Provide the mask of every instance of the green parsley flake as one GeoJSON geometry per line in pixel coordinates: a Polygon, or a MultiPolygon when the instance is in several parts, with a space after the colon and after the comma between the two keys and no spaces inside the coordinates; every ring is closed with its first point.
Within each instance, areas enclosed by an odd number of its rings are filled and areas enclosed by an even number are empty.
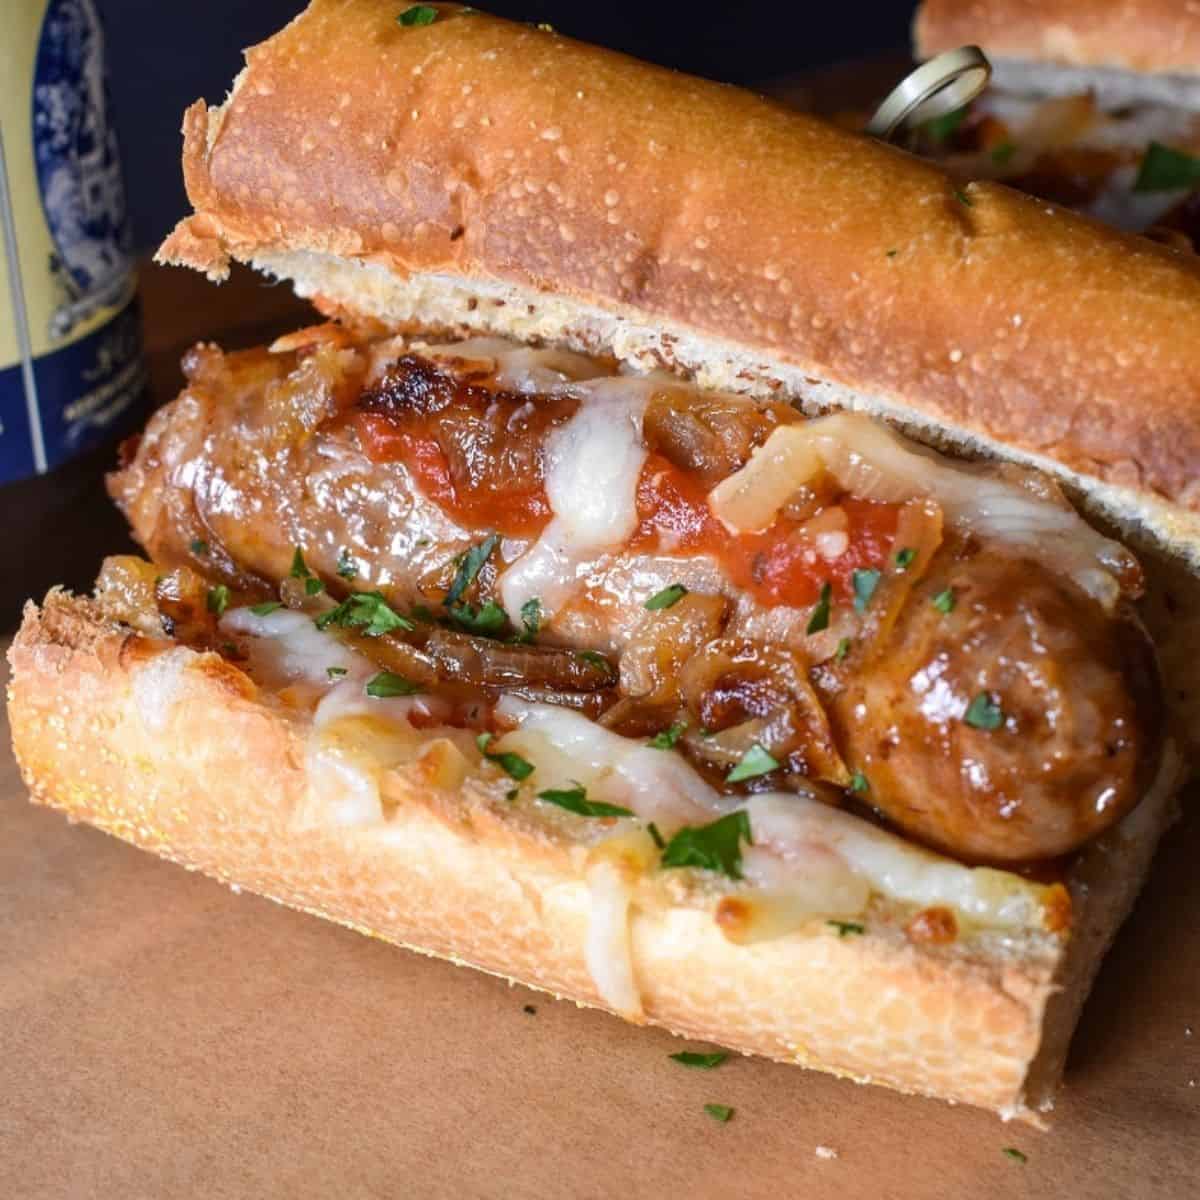
{"type": "Polygon", "coordinates": [[[385,671],[377,674],[367,682],[365,689],[367,695],[374,698],[388,698],[408,696],[416,694],[422,691],[421,686],[399,675],[385,671]]]}
{"type": "Polygon", "coordinates": [[[348,673],[346,668],[337,666],[331,666],[326,669],[327,679],[332,680],[344,677],[348,673]]]}
{"type": "Polygon", "coordinates": [[[1010,1159],[1022,1165],[1026,1164],[1028,1160],[1026,1155],[1018,1149],[1013,1147],[1007,1147],[1002,1150],[1003,1154],[1010,1159]]]}
{"type": "Polygon", "coordinates": [[[849,936],[863,935],[865,932],[865,927],[863,924],[856,922],[833,920],[828,920],[827,924],[837,930],[839,939],[849,936]]]}
{"type": "Polygon", "coordinates": [[[913,548],[906,547],[901,549],[896,553],[894,561],[896,566],[899,571],[905,571],[912,563],[916,557],[917,551],[913,548]]]}
{"type": "Polygon", "coordinates": [[[606,675],[611,676],[616,674],[613,664],[603,655],[593,650],[577,651],[575,657],[581,661],[585,662],[603,671],[606,675]]]}
{"type": "Polygon", "coordinates": [[[952,587],[948,587],[933,597],[932,602],[933,606],[939,611],[944,614],[948,614],[955,608],[956,602],[956,597],[952,587]]]}
{"type": "Polygon", "coordinates": [[[209,544],[206,540],[197,538],[191,541],[189,548],[192,554],[198,556],[205,556],[209,554],[210,548],[209,544]]]}
{"type": "Polygon", "coordinates": [[[685,1051],[669,1055],[672,1060],[690,1068],[704,1070],[711,1070],[725,1062],[728,1057],[728,1052],[699,1053],[685,1051]]]}
{"type": "Polygon", "coordinates": [[[487,748],[495,735],[488,733],[480,733],[476,739],[476,744],[484,758],[500,767],[509,777],[519,782],[529,777],[535,769],[533,764],[516,753],[508,752],[490,752],[487,748]]]}
{"type": "Polygon", "coordinates": [[[482,542],[466,551],[459,559],[459,567],[451,586],[443,601],[445,608],[450,609],[459,601],[474,582],[480,571],[499,543],[499,535],[491,534],[482,542]]]}
{"type": "Polygon", "coordinates": [[[339,555],[336,567],[336,572],[340,578],[353,581],[357,576],[357,566],[348,549],[343,548],[339,555]]]}
{"type": "Polygon", "coordinates": [[[448,613],[452,621],[462,629],[480,636],[494,637],[504,628],[507,618],[503,609],[492,599],[477,608],[464,602],[448,609],[448,613]]]}
{"type": "Polygon", "coordinates": [[[537,798],[585,817],[631,817],[635,815],[631,810],[617,805],[587,800],[586,789],[580,784],[571,789],[549,789],[537,793],[537,798]]]}
{"type": "Polygon", "coordinates": [[[314,576],[309,576],[305,581],[305,593],[309,596],[314,596],[324,591],[324,583],[318,578],[314,576]]]}
{"type": "Polygon", "coordinates": [[[688,590],[685,586],[679,583],[674,583],[656,593],[644,603],[644,608],[651,611],[663,610],[671,607],[686,595],[688,590]]]}
{"type": "Polygon", "coordinates": [[[814,608],[806,629],[806,633],[811,636],[828,628],[830,617],[832,590],[831,584],[827,581],[822,585],[817,603],[814,608]]]}
{"type": "Polygon", "coordinates": [[[969,107],[964,106],[933,118],[923,123],[921,127],[922,132],[927,135],[929,139],[937,145],[944,145],[962,124],[968,115],[969,107]]]}
{"type": "Polygon", "coordinates": [[[973,698],[963,717],[966,724],[984,731],[994,731],[1002,726],[1004,719],[1004,714],[998,702],[987,692],[980,692],[973,698]]]}
{"type": "Polygon", "coordinates": [[[727,1123],[734,1114],[735,1110],[729,1106],[707,1102],[704,1106],[704,1111],[715,1120],[721,1123],[727,1123]]]}
{"type": "Polygon", "coordinates": [[[652,839],[659,850],[665,849],[667,844],[661,833],[654,822],[649,822],[646,827],[652,839]]]}
{"type": "Polygon", "coordinates": [[[741,843],[753,844],[748,813],[744,810],[737,810],[707,825],[680,829],[669,841],[661,856],[661,866],[665,868],[695,867],[721,873],[735,879],[741,879],[741,843]]]}
{"type": "Polygon", "coordinates": [[[539,632],[541,621],[541,601],[536,597],[528,600],[521,606],[520,613],[523,627],[523,631],[520,640],[524,642],[532,642],[539,632]]]}
{"type": "Polygon", "coordinates": [[[855,569],[852,574],[852,585],[855,597],[854,606],[856,612],[864,613],[875,592],[881,577],[881,571],[874,569],[855,569]]]}
{"type": "Polygon", "coordinates": [[[229,588],[225,585],[216,585],[208,590],[206,600],[207,610],[219,617],[224,614],[228,605],[230,593],[229,588]]]}
{"type": "Polygon", "coordinates": [[[741,759],[724,778],[727,783],[735,783],[767,774],[779,767],[780,763],[759,744],[755,742],[743,755],[741,759]]]}
{"type": "Polygon", "coordinates": [[[865,793],[869,791],[869,783],[864,773],[857,769],[853,774],[851,779],[850,786],[851,791],[860,794],[865,793]]]}
{"type": "Polygon", "coordinates": [[[967,207],[973,207],[973,202],[966,192],[962,190],[955,190],[953,193],[955,199],[961,204],[967,207]]]}
{"type": "Polygon", "coordinates": [[[841,662],[845,659],[851,648],[852,642],[849,637],[842,637],[839,641],[834,655],[835,661],[841,662]]]}
{"type": "Polygon", "coordinates": [[[305,561],[301,547],[295,547],[290,572],[291,577],[301,579],[308,579],[312,574],[305,561]]]}
{"type": "Polygon", "coordinates": [[[272,600],[251,606],[250,610],[253,615],[261,617],[268,615],[282,607],[281,601],[276,600],[272,600]]]}
{"type": "Polygon", "coordinates": [[[436,19],[438,14],[436,9],[428,5],[414,5],[400,13],[397,18],[397,22],[404,27],[415,27],[431,25],[436,19]]]}
{"type": "Polygon", "coordinates": [[[667,750],[674,748],[680,737],[688,727],[688,722],[685,720],[674,723],[666,729],[661,731],[649,740],[648,744],[652,749],[667,750]]]}
{"type": "Polygon", "coordinates": [[[1138,193],[1183,190],[1200,184],[1200,158],[1168,147],[1158,142],[1152,142],[1143,159],[1133,190],[1138,193]]]}
{"type": "Polygon", "coordinates": [[[365,636],[376,637],[399,630],[413,630],[413,623],[397,613],[389,606],[381,593],[377,591],[353,594],[336,606],[316,618],[315,622],[317,629],[324,630],[331,625],[349,628],[361,628],[365,636]]]}

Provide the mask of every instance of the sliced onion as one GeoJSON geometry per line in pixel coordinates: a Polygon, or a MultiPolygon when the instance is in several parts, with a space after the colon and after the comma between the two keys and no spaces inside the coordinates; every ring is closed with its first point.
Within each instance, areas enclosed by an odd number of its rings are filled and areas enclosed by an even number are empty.
{"type": "Polygon", "coordinates": [[[930,496],[941,506],[949,523],[962,533],[998,543],[1066,574],[1111,612],[1124,588],[1135,593],[1140,585],[1140,570],[1130,551],[1092,529],[1069,504],[1055,502],[1011,481],[1011,476],[990,466],[958,463],[908,441],[876,421],[858,414],[844,413],[777,429],[744,467],[711,491],[709,501],[713,514],[736,533],[766,529],[793,492],[827,470],[847,492],[861,499],[894,503],[930,496]]]}

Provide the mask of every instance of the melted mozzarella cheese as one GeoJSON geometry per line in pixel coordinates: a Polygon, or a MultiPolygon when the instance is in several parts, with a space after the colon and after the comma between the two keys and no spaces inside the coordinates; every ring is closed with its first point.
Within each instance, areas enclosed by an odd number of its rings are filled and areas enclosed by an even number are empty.
{"type": "Polygon", "coordinates": [[[563,707],[531,702],[505,695],[496,706],[498,716],[519,722],[519,728],[496,742],[506,750],[515,750],[537,764],[539,788],[569,787],[574,781],[586,786],[591,797],[632,809],[642,820],[653,821],[666,834],[686,824],[701,824],[713,820],[723,810],[718,796],[679,754],[654,749],[641,742],[614,734],[578,713],[563,707]]]}
{"type": "MultiPolygon", "coordinates": [[[[797,912],[804,897],[814,912],[861,913],[872,893],[919,907],[948,906],[979,925],[1004,929],[1040,928],[1047,888],[1001,870],[967,867],[910,843],[866,821],[800,794],[767,793],[750,797],[745,804],[756,852],[746,851],[746,875],[753,882],[776,891],[792,892],[797,912]],[[824,877],[830,892],[822,901],[814,882],[824,877]]],[[[596,790],[594,796],[629,807],[642,821],[653,821],[666,835],[683,825],[706,824],[731,808],[731,799],[715,791],[678,753],[661,751],[609,732],[575,712],[504,696],[496,711],[520,725],[496,743],[506,749],[516,749],[535,764],[542,786],[558,786],[574,780],[596,790]]]]}
{"type": "Polygon", "coordinates": [[[345,672],[347,678],[363,679],[374,671],[372,664],[331,635],[317,629],[311,615],[283,608],[264,615],[256,615],[248,608],[236,608],[226,612],[218,623],[223,632],[246,637],[252,675],[266,685],[276,687],[300,681],[321,684],[330,684],[329,668],[345,672]]]}
{"type": "Polygon", "coordinates": [[[585,963],[605,1004],[630,1021],[642,1021],[644,1016],[640,994],[635,981],[630,925],[630,911],[634,887],[615,862],[600,860],[587,867],[586,877],[591,905],[585,948],[585,963]]]}
{"type": "Polygon", "coordinates": [[[642,417],[652,385],[643,380],[614,378],[573,385],[569,392],[582,401],[574,417],[547,437],[544,449],[545,489],[553,517],[535,544],[501,576],[500,595],[512,623],[519,627],[521,606],[536,597],[549,617],[566,602],[588,564],[625,543],[637,528],[636,490],[647,452],[642,436],[642,417]]]}

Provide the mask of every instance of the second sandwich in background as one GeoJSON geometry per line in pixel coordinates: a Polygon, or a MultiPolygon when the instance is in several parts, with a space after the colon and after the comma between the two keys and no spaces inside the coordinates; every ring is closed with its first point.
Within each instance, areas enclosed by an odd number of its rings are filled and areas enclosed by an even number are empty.
{"type": "Polygon", "coordinates": [[[1134,0],[1120,5],[1099,0],[925,0],[917,12],[913,33],[915,56],[924,60],[965,43],[979,45],[994,63],[993,87],[974,104],[924,125],[912,145],[968,179],[991,178],[1188,251],[1200,244],[1200,7],[1168,0],[1134,0]]]}

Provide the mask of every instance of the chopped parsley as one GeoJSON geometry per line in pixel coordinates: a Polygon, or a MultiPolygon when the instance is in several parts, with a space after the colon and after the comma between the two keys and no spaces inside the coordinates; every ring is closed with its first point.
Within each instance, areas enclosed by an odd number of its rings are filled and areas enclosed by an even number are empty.
{"type": "Polygon", "coordinates": [[[665,868],[694,867],[718,872],[735,879],[741,879],[741,843],[753,844],[748,813],[744,810],[737,810],[703,826],[682,828],[668,841],[661,858],[661,866],[665,868]]]}
{"type": "Polygon", "coordinates": [[[535,597],[526,601],[521,607],[520,612],[523,628],[519,640],[523,642],[532,642],[539,632],[541,621],[541,600],[535,597]]]}
{"type": "Polygon", "coordinates": [[[659,850],[665,849],[667,844],[661,833],[654,822],[649,822],[646,827],[652,839],[659,850]]]}
{"type": "Polygon", "coordinates": [[[869,783],[864,773],[860,769],[853,772],[850,784],[850,790],[855,793],[860,794],[864,794],[870,790],[869,783]]]}
{"type": "Polygon", "coordinates": [[[314,596],[324,591],[324,583],[318,578],[314,576],[310,576],[304,580],[306,596],[314,596]]]}
{"type": "Polygon", "coordinates": [[[224,614],[228,606],[230,593],[229,588],[225,585],[216,585],[208,590],[206,598],[206,606],[208,611],[219,617],[224,614]]]}
{"type": "Polygon", "coordinates": [[[312,574],[305,561],[301,547],[295,546],[290,572],[292,578],[304,579],[309,578],[312,574]]]}
{"type": "Polygon", "coordinates": [[[438,10],[429,5],[414,5],[401,12],[397,17],[397,23],[404,27],[415,27],[431,25],[436,19],[438,10]]]}
{"type": "Polygon", "coordinates": [[[806,634],[811,636],[828,628],[830,617],[832,590],[831,584],[827,580],[821,587],[818,601],[814,608],[806,629],[806,634]]]}
{"type": "Polygon", "coordinates": [[[1023,1165],[1027,1163],[1027,1156],[1019,1149],[1012,1147],[1006,1147],[1001,1151],[1005,1156],[1013,1161],[1023,1165]]]}
{"type": "Polygon", "coordinates": [[[365,689],[367,695],[374,698],[387,698],[407,696],[419,693],[423,690],[420,685],[392,672],[383,671],[377,674],[367,682],[365,689]]]}
{"type": "Polygon", "coordinates": [[[458,558],[459,566],[452,584],[443,601],[445,608],[450,609],[461,600],[463,596],[474,582],[480,571],[499,543],[499,535],[491,534],[479,544],[472,547],[458,558]]]}
{"type": "Polygon", "coordinates": [[[968,707],[963,718],[966,724],[984,731],[994,731],[1003,724],[1004,714],[999,704],[987,691],[976,694],[968,707]]]}
{"type": "Polygon", "coordinates": [[[514,787],[505,792],[506,801],[513,802],[519,797],[519,788],[514,787]]]}
{"type": "Polygon", "coordinates": [[[1001,166],[1005,165],[1012,159],[1016,152],[1017,147],[1012,141],[1007,141],[999,144],[992,149],[990,153],[990,157],[994,163],[1001,166]]]}
{"type": "Polygon", "coordinates": [[[722,1064],[728,1057],[728,1052],[699,1053],[686,1051],[668,1055],[672,1060],[692,1069],[711,1070],[722,1064]]]}
{"type": "Polygon", "coordinates": [[[1200,185],[1200,158],[1168,147],[1154,140],[1146,151],[1132,190],[1138,193],[1180,190],[1200,185]]]}
{"type": "Polygon", "coordinates": [[[961,204],[967,207],[973,207],[973,202],[965,191],[956,189],[953,193],[955,199],[961,204]]]}
{"type": "Polygon", "coordinates": [[[955,608],[956,602],[956,597],[952,587],[947,587],[933,597],[932,602],[933,606],[940,612],[944,614],[949,614],[955,608]]]}
{"type": "Polygon", "coordinates": [[[537,798],[585,817],[631,817],[635,814],[627,808],[607,803],[587,800],[586,790],[581,784],[569,789],[548,789],[537,793],[537,798]]]}
{"type": "Polygon", "coordinates": [[[282,607],[281,601],[276,600],[270,600],[250,607],[250,611],[256,616],[262,617],[268,615],[282,607]]]}
{"type": "Polygon", "coordinates": [[[494,637],[504,628],[507,618],[503,609],[493,600],[489,600],[477,608],[464,602],[448,609],[449,616],[454,623],[468,632],[487,637],[494,637]]]}
{"type": "Polygon", "coordinates": [[[593,650],[577,651],[575,657],[603,671],[606,675],[611,676],[615,674],[614,665],[603,655],[593,650]]]}
{"type": "Polygon", "coordinates": [[[674,583],[656,593],[644,603],[644,608],[651,611],[661,610],[670,608],[686,595],[688,590],[685,586],[679,583],[674,583]]]}
{"type": "Polygon", "coordinates": [[[685,720],[674,723],[666,729],[659,732],[649,740],[648,745],[653,748],[661,750],[668,750],[674,748],[680,737],[686,730],[689,723],[685,720]]]}
{"type": "Polygon", "coordinates": [[[921,127],[923,133],[935,144],[940,146],[946,143],[963,123],[967,116],[969,110],[968,106],[964,106],[933,118],[923,123],[921,127]]]}
{"type": "Polygon", "coordinates": [[[339,555],[336,567],[336,572],[339,577],[348,580],[354,580],[357,576],[357,566],[348,549],[343,548],[339,555]]]}
{"type": "Polygon", "coordinates": [[[855,569],[852,574],[852,585],[855,597],[854,606],[856,612],[864,613],[875,592],[881,577],[881,571],[874,569],[855,569]]]}
{"type": "Polygon", "coordinates": [[[490,752],[487,748],[495,735],[488,733],[480,733],[476,739],[476,744],[484,758],[500,767],[509,777],[519,782],[529,777],[535,769],[533,764],[516,753],[508,752],[490,752]]]}
{"type": "Polygon", "coordinates": [[[912,563],[916,557],[917,551],[913,548],[905,547],[898,551],[894,557],[895,565],[899,571],[905,571],[912,563]]]}
{"type": "Polygon", "coordinates": [[[337,666],[331,666],[326,669],[327,679],[332,680],[344,677],[348,673],[346,668],[337,666]]]}
{"type": "Polygon", "coordinates": [[[850,637],[842,637],[839,641],[834,656],[835,660],[839,662],[843,661],[849,652],[852,644],[850,637]]]}
{"type": "Polygon", "coordinates": [[[734,1114],[735,1110],[729,1106],[713,1103],[706,1103],[704,1106],[704,1111],[715,1120],[721,1123],[727,1123],[734,1114]]]}
{"type": "Polygon", "coordinates": [[[735,783],[767,774],[779,767],[780,763],[758,743],[754,743],[743,755],[741,759],[724,778],[727,783],[735,783]]]}
{"type": "Polygon", "coordinates": [[[378,591],[355,593],[339,604],[316,618],[315,623],[318,629],[324,630],[331,625],[349,628],[359,627],[367,637],[376,637],[399,630],[412,630],[414,626],[411,621],[395,612],[387,603],[382,594],[378,591]]]}
{"type": "Polygon", "coordinates": [[[827,920],[827,924],[836,929],[839,939],[849,936],[855,936],[865,934],[865,927],[862,923],[836,920],[827,920]]]}
{"type": "Polygon", "coordinates": [[[198,556],[205,556],[209,554],[210,548],[209,544],[206,540],[197,538],[191,541],[189,548],[192,554],[198,556]]]}

